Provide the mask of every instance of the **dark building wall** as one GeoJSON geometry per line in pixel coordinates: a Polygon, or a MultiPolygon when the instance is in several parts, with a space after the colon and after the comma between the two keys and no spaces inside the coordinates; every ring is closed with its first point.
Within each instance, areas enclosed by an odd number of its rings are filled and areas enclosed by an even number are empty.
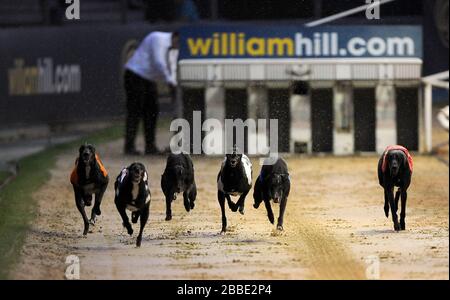
{"type": "Polygon", "coordinates": [[[125,102],[122,77],[125,63],[129,54],[138,44],[143,37],[151,31],[163,28],[146,25],[131,26],[109,25],[100,25],[95,27],[87,26],[27,28],[8,29],[0,30],[0,128],[18,125],[49,124],[63,122],[81,122],[85,120],[106,119],[124,114],[125,102]],[[77,69],[76,76],[63,78],[75,78],[80,86],[67,92],[54,90],[42,90],[42,81],[37,79],[44,69],[47,74],[47,79],[54,88],[63,77],[56,76],[59,67],[60,74],[66,74],[68,65],[77,69]],[[47,68],[39,68],[39,65],[43,66],[45,61],[50,62],[54,65],[47,68]]]}
{"type": "Polygon", "coordinates": [[[312,137],[312,152],[333,152],[333,128],[334,124],[333,117],[333,88],[322,88],[320,89],[311,89],[311,115],[312,137]]]}
{"type": "Polygon", "coordinates": [[[416,151],[419,150],[419,110],[418,87],[396,87],[396,115],[397,137],[397,143],[412,151],[416,151]]]}
{"type": "Polygon", "coordinates": [[[375,88],[354,88],[353,93],[354,117],[354,138],[355,152],[368,152],[376,150],[376,139],[375,135],[376,127],[376,109],[375,88]]]}

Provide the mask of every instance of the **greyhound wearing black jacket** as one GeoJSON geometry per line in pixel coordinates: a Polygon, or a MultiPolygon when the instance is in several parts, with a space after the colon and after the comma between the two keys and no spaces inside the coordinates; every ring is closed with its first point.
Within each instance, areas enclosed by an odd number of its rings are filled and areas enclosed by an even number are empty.
{"type": "Polygon", "coordinates": [[[401,146],[389,146],[380,158],[378,164],[378,174],[379,184],[384,188],[384,199],[385,197],[384,211],[387,218],[389,215],[389,208],[390,206],[395,231],[405,230],[406,226],[405,223],[406,211],[407,191],[411,182],[413,167],[413,161],[407,149],[401,146]],[[401,196],[401,203],[400,224],[398,221],[397,210],[398,212],[398,203],[401,196]],[[399,187],[397,191],[394,199],[394,191],[395,187],[399,187]]]}
{"type": "Polygon", "coordinates": [[[280,203],[279,215],[277,223],[277,230],[283,231],[283,222],[284,214],[290,190],[290,178],[286,162],[282,158],[276,157],[277,158],[270,157],[265,159],[264,164],[258,177],[256,180],[253,194],[254,202],[254,208],[258,208],[262,201],[264,202],[269,220],[274,225],[274,216],[271,205],[270,200],[272,200],[276,203],[280,203]]]}
{"type": "Polygon", "coordinates": [[[189,154],[184,153],[176,154],[171,153],[167,159],[166,167],[161,177],[161,187],[166,199],[166,216],[165,220],[168,221],[172,219],[172,214],[171,205],[172,201],[176,200],[178,193],[183,193],[184,206],[187,212],[188,212],[195,207],[195,202],[197,194],[197,190],[195,182],[194,169],[192,160],[189,154]]]}
{"type": "Polygon", "coordinates": [[[129,235],[133,235],[133,230],[128,217],[126,210],[130,210],[132,213],[132,223],[136,223],[140,217],[140,230],[136,240],[136,246],[140,248],[141,244],[143,231],[149,217],[150,204],[151,200],[151,195],[148,183],[148,175],[143,164],[135,162],[126,168],[123,169],[116,179],[115,184],[115,205],[123,221],[123,226],[126,228],[129,235]]]}
{"type": "Polygon", "coordinates": [[[222,227],[221,234],[225,234],[227,225],[227,221],[225,211],[225,200],[226,198],[229,208],[235,213],[238,209],[241,214],[244,214],[245,199],[252,186],[252,165],[248,157],[244,154],[237,153],[237,149],[234,147],[232,155],[227,153],[217,177],[218,199],[220,205],[222,217],[222,227]],[[239,200],[235,203],[231,200],[231,196],[239,196],[239,200]]]}
{"type": "Polygon", "coordinates": [[[96,216],[102,215],[100,207],[104,193],[108,185],[109,177],[106,170],[97,154],[94,146],[87,143],[79,147],[79,155],[75,162],[75,166],[71,174],[70,179],[74,192],[76,205],[83,218],[84,226],[83,236],[88,233],[90,224],[94,225],[96,221],[96,216]],[[85,206],[91,206],[93,193],[95,196],[95,202],[91,214],[91,218],[89,221],[85,210],[85,206]]]}

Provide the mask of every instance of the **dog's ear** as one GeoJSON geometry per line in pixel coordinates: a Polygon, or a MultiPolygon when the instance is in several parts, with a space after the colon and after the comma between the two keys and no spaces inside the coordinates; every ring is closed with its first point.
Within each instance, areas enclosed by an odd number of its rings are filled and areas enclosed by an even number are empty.
{"type": "Polygon", "coordinates": [[[288,174],[281,174],[281,177],[283,181],[290,181],[290,175],[288,174]]]}
{"type": "Polygon", "coordinates": [[[392,152],[387,152],[385,158],[387,166],[387,168],[390,168],[392,162],[392,158],[393,158],[392,152]]]}
{"type": "Polygon", "coordinates": [[[97,153],[96,152],[96,151],[95,147],[91,144],[89,144],[89,147],[93,154],[97,153]]]}
{"type": "Polygon", "coordinates": [[[274,174],[273,177],[273,181],[274,179],[277,184],[280,184],[284,181],[283,174],[274,174]]]}
{"type": "Polygon", "coordinates": [[[145,169],[144,168],[144,172],[143,181],[146,182],[148,181],[148,175],[145,169]]]}
{"type": "Polygon", "coordinates": [[[407,155],[403,152],[402,153],[402,161],[403,161],[402,163],[404,170],[409,170],[409,164],[407,155]]]}

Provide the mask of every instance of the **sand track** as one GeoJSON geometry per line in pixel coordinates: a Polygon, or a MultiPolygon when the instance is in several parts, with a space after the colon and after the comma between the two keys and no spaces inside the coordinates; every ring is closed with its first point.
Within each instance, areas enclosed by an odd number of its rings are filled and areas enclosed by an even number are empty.
{"type": "MultiPolygon", "coordinates": [[[[164,157],[145,157],[139,158],[148,168],[152,193],[150,220],[145,230],[141,248],[135,248],[135,235],[131,238],[127,236],[113,202],[113,183],[108,187],[102,206],[103,213],[88,237],[82,237],[82,222],[74,203],[72,190],[68,178],[76,152],[60,155],[48,183],[34,194],[39,203],[38,216],[27,236],[20,262],[13,271],[11,278],[24,279],[64,279],[65,257],[71,253],[80,257],[82,279],[366,279],[366,257],[374,255],[380,258],[380,278],[429,279],[449,279],[448,252],[448,212],[449,204],[448,167],[432,157],[416,157],[413,181],[408,202],[407,230],[399,233],[393,232],[391,221],[384,217],[382,191],[377,182],[376,175],[377,157],[332,158],[287,157],[292,180],[292,188],[285,218],[285,231],[279,234],[267,219],[263,205],[256,211],[252,206],[253,200],[251,195],[247,198],[245,216],[227,211],[230,233],[220,237],[220,210],[217,202],[215,180],[222,158],[194,157],[198,196],[195,209],[187,214],[179,198],[173,205],[173,219],[169,222],[164,221],[165,205],[159,183],[165,163],[164,157]]],[[[122,142],[116,141],[97,147],[112,179],[123,167],[138,158],[121,156],[122,142]]],[[[254,177],[259,171],[258,160],[254,159],[254,177]]],[[[278,216],[278,205],[273,210],[278,216]]]]}

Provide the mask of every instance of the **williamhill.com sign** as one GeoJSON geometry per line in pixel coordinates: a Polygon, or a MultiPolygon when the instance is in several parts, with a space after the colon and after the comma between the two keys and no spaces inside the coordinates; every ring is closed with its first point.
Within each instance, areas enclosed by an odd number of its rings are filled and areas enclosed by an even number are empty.
{"type": "Polygon", "coordinates": [[[422,58],[422,32],[420,26],[329,26],[310,28],[299,26],[192,26],[181,29],[181,39],[180,60],[187,59],[243,59],[266,58],[276,59],[289,58],[422,58]]]}

